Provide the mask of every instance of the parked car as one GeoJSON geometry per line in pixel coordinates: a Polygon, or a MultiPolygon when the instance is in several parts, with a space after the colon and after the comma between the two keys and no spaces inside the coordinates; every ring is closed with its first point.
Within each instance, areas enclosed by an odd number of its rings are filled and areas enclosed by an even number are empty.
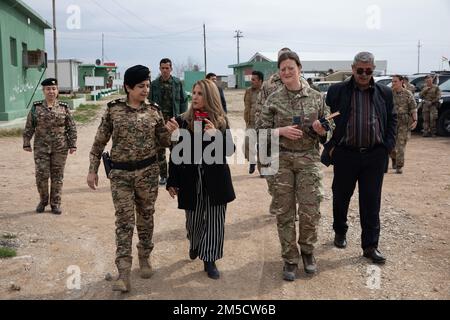
{"type": "MultiPolygon", "coordinates": [[[[410,83],[416,87],[416,93],[420,92],[423,88],[425,85],[425,79],[428,74],[429,73],[425,74],[420,74],[410,75],[408,76],[409,80],[410,83]]],[[[435,77],[434,83],[440,85],[450,79],[450,73],[430,73],[436,76],[435,77]]]]}
{"type": "Polygon", "coordinates": [[[341,81],[321,81],[319,82],[314,82],[314,86],[315,85],[319,88],[320,92],[325,93],[327,93],[328,90],[331,85],[335,83],[339,83],[341,81]]]}
{"type": "MultiPolygon", "coordinates": [[[[438,135],[445,136],[450,136],[450,77],[446,81],[439,85],[441,92],[440,106],[438,111],[437,130],[438,135]]],[[[421,131],[423,127],[423,120],[421,106],[422,99],[420,99],[419,95],[419,91],[415,95],[416,102],[418,103],[418,123],[417,127],[415,131],[421,131]]]]}
{"type": "Polygon", "coordinates": [[[384,84],[382,85],[390,86],[392,82],[392,77],[390,76],[376,76],[375,78],[374,76],[374,81],[379,84],[384,84]]]}

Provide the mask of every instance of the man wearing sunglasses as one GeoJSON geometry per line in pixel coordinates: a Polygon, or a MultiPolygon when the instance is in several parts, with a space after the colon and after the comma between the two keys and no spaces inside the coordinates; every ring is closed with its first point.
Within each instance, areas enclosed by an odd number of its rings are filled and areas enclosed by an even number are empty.
{"type": "Polygon", "coordinates": [[[331,109],[332,113],[339,111],[341,116],[334,119],[336,127],[332,139],[326,144],[322,157],[322,162],[326,165],[334,164],[334,178],[332,187],[333,195],[333,228],[335,232],[334,245],[339,248],[345,248],[347,244],[346,235],[348,229],[347,216],[350,200],[358,182],[361,229],[361,246],[363,250],[363,256],[375,263],[383,264],[386,259],[378,249],[380,230],[380,220],[379,216],[383,178],[388,164],[388,155],[394,149],[397,121],[397,117],[393,104],[393,97],[392,90],[386,86],[375,83],[372,76],[375,69],[374,56],[368,52],[360,52],[355,56],[352,68],[353,76],[347,81],[332,85],[328,91],[326,103],[331,109]]]}

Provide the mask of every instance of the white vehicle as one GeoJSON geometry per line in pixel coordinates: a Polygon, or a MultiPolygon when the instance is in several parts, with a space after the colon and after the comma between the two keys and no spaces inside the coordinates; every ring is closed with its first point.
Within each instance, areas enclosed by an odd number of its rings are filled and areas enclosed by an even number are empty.
{"type": "Polygon", "coordinates": [[[374,77],[374,79],[375,83],[382,84],[391,87],[392,81],[392,77],[390,76],[376,76],[378,77],[374,77]]]}

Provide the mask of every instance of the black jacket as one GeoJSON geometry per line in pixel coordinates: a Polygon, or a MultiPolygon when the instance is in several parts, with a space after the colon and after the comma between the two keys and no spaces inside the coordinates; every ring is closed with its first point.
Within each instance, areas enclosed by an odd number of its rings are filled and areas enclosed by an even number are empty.
{"type": "MultiPolygon", "coordinates": [[[[212,205],[220,205],[228,203],[235,199],[235,195],[229,167],[226,161],[226,157],[234,154],[235,148],[232,137],[228,130],[222,131],[223,143],[219,148],[217,145],[216,149],[223,148],[223,156],[220,163],[207,164],[202,158],[202,166],[204,170],[204,182],[206,190],[212,205]]],[[[178,188],[178,209],[194,210],[196,206],[197,195],[198,165],[194,161],[194,135],[192,131],[189,131],[191,142],[190,146],[191,157],[188,163],[175,164],[173,156],[178,155],[183,156],[183,151],[179,152],[176,147],[172,148],[169,164],[169,175],[167,183],[167,188],[172,187],[178,188]]],[[[187,122],[180,117],[176,118],[180,128],[187,129],[187,122]]],[[[202,141],[202,153],[206,147],[214,143],[214,138],[210,141],[202,141]]],[[[181,145],[183,140],[182,135],[176,145],[181,145]]]]}
{"type": "MultiPolygon", "coordinates": [[[[335,118],[334,121],[336,126],[331,140],[324,146],[324,150],[321,157],[321,162],[327,166],[334,163],[329,155],[330,150],[337,145],[345,133],[350,114],[352,97],[355,84],[353,76],[350,80],[335,84],[328,89],[326,103],[330,108],[332,113],[339,111],[341,115],[335,118]]],[[[397,115],[393,103],[393,98],[392,91],[389,87],[375,83],[372,78],[371,84],[372,96],[372,100],[375,107],[376,113],[380,120],[380,127],[384,146],[389,153],[395,146],[397,119],[397,115]]]]}

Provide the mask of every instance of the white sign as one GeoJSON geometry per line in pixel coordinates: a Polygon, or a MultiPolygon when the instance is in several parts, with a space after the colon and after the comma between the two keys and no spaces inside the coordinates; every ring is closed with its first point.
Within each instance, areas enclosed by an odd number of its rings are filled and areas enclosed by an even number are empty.
{"type": "Polygon", "coordinates": [[[85,80],[85,86],[97,86],[104,87],[105,85],[105,79],[102,77],[86,77],[85,80]]]}
{"type": "Polygon", "coordinates": [[[234,75],[228,75],[227,78],[227,82],[228,88],[235,88],[236,84],[236,76],[234,75]]]}
{"type": "Polygon", "coordinates": [[[123,86],[123,80],[121,79],[114,79],[113,82],[113,86],[115,86],[119,87],[123,86]]]}

